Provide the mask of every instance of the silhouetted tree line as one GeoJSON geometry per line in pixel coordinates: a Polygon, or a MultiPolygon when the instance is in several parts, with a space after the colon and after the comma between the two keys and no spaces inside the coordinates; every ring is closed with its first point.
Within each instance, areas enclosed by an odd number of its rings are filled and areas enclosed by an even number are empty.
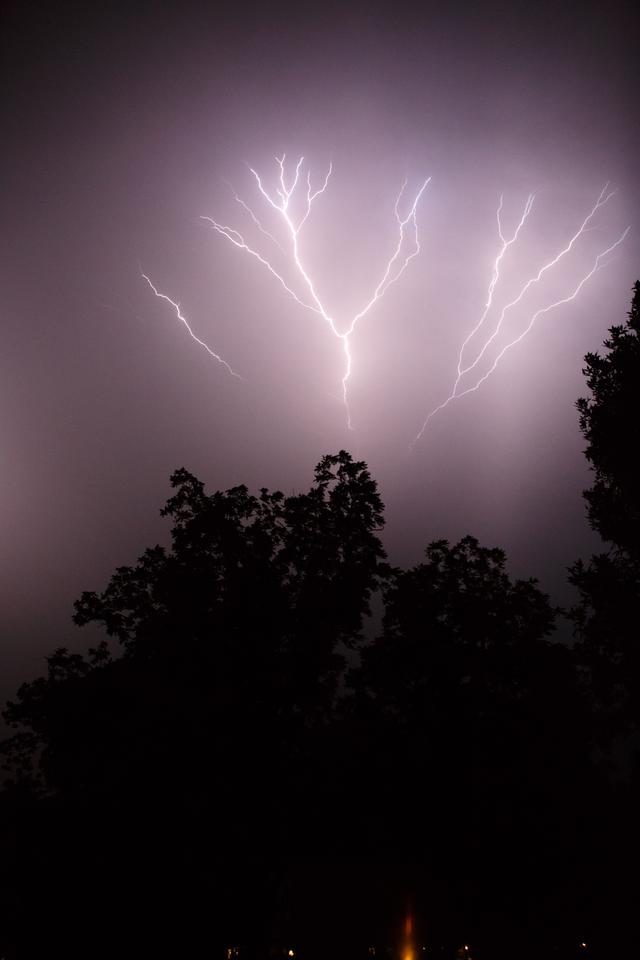
{"type": "Polygon", "coordinates": [[[84,593],[74,606],[76,624],[99,623],[110,638],[83,656],[59,648],[47,660],[47,675],[22,686],[3,714],[16,732],[2,747],[10,777],[0,798],[2,952],[5,957],[221,956],[229,943],[243,945],[257,957],[294,943],[301,957],[365,956],[366,943],[390,944],[408,897],[412,897],[422,935],[431,944],[476,943],[475,956],[487,958],[565,955],[583,939],[607,958],[633,934],[640,768],[632,749],[638,722],[640,590],[640,282],[626,326],[612,327],[606,355],[587,355],[585,372],[592,397],[577,402],[595,482],[586,495],[590,520],[608,550],[569,571],[580,600],[570,614],[576,638],[571,648],[552,637],[559,613],[533,580],[511,580],[502,550],[483,548],[474,538],[430,544],[421,563],[407,571],[389,566],[382,546],[383,504],[366,466],[344,451],[321,459],[309,492],[288,497],[264,489],[255,497],[243,486],[212,494],[184,468],[172,475],[173,494],[162,513],[172,524],[171,548],[149,548],[134,566],[118,568],[103,593],[84,593]],[[363,632],[374,595],[382,597],[384,616],[377,637],[367,640],[363,632]]]}

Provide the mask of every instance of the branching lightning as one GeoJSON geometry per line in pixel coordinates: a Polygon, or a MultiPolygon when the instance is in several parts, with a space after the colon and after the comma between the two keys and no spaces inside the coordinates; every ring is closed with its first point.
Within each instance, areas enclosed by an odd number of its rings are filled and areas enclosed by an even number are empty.
{"type": "MultiPolygon", "coordinates": [[[[407,184],[405,180],[396,201],[394,210],[398,233],[398,241],[379,282],[363,308],[353,316],[345,328],[341,330],[334,317],[321,300],[310,274],[302,261],[299,243],[300,232],[309,217],[314,201],[326,191],[332,172],[331,162],[322,183],[315,190],[312,186],[310,170],[302,174],[304,158],[299,157],[292,175],[287,177],[284,155],[275,158],[279,170],[278,183],[274,191],[268,191],[256,169],[249,168],[263,201],[278,215],[284,226],[293,266],[304,291],[301,296],[274,265],[272,260],[250,244],[240,232],[207,216],[202,217],[215,231],[259,261],[299,305],[319,316],[327,325],[332,335],[341,341],[345,362],[342,384],[342,397],[345,408],[348,428],[352,429],[351,417],[348,398],[348,382],[351,375],[353,362],[350,340],[359,322],[384,295],[391,285],[401,277],[410,262],[420,251],[416,212],[419,201],[431,177],[423,182],[406,214],[402,216],[399,209],[407,184]],[[409,252],[402,252],[405,245],[405,230],[407,226],[412,234],[412,245],[409,252]],[[292,211],[296,203],[303,208],[296,214],[292,211]],[[299,188],[304,184],[306,188],[302,194],[299,188]]],[[[248,214],[259,232],[284,252],[284,247],[274,235],[266,230],[252,208],[233,191],[234,198],[248,214]]]]}
{"type": "MultiPolygon", "coordinates": [[[[351,339],[359,323],[402,275],[420,251],[417,217],[418,205],[431,177],[425,179],[411,201],[405,200],[407,180],[402,184],[394,205],[397,240],[376,286],[359,311],[339,322],[323,301],[311,273],[304,262],[300,247],[301,231],[311,214],[313,205],[327,190],[333,171],[331,162],[322,180],[314,187],[310,169],[304,169],[304,156],[288,166],[284,155],[274,158],[277,166],[276,184],[271,188],[266,186],[261,175],[249,166],[258,197],[269,216],[279,224],[279,228],[267,223],[229,184],[234,200],[249,218],[255,243],[243,232],[207,216],[200,217],[218,234],[259,262],[297,304],[318,317],[341,344],[344,360],[341,382],[347,427],[352,429],[348,389],[353,367],[351,339]]],[[[620,237],[595,256],[590,268],[570,292],[535,311],[524,328],[500,347],[492,362],[486,354],[501,333],[503,339],[507,316],[547,274],[572,252],[600,210],[615,194],[607,183],[578,228],[561,249],[526,280],[515,297],[501,307],[496,302],[506,262],[531,216],[536,195],[529,194],[513,232],[507,233],[503,227],[504,196],[500,196],[496,217],[500,245],[494,261],[482,310],[477,321],[460,345],[452,388],[447,398],[429,413],[411,444],[411,448],[422,438],[432,418],[454,401],[477,391],[495,371],[506,353],[524,340],[540,317],[575,299],[583,287],[604,264],[605,258],[623,243],[630,229],[626,228],[620,237]]],[[[242,379],[221,356],[195,334],[176,301],[159,291],[146,274],[140,273],[156,296],[169,303],[193,340],[234,377],[242,379]]]]}
{"type": "Polygon", "coordinates": [[[498,364],[506,352],[521,341],[530,331],[539,317],[549,312],[555,308],[570,302],[576,297],[584,285],[596,272],[603,265],[601,261],[621,244],[629,233],[630,227],[627,227],[619,238],[606,249],[597,255],[590,270],[578,283],[572,293],[536,311],[523,331],[515,338],[504,346],[497,355],[491,367],[476,383],[473,387],[468,388],[456,396],[456,399],[476,391],[488,378],[495,370],[498,364]]]}
{"type": "Polygon", "coordinates": [[[214,359],[225,367],[232,376],[241,379],[240,375],[235,372],[227,362],[195,334],[187,320],[181,313],[180,304],[174,301],[165,294],[159,292],[147,275],[141,272],[141,276],[149,285],[156,297],[166,301],[174,308],[178,320],[183,323],[192,339],[202,347],[214,359]]]}
{"type": "Polygon", "coordinates": [[[506,353],[525,338],[539,317],[564,304],[568,303],[576,297],[582,288],[601,266],[604,258],[615,250],[624,240],[629,232],[629,226],[616,241],[596,256],[591,268],[568,295],[537,310],[521,333],[506,343],[499,351],[489,369],[470,386],[462,390],[458,389],[464,376],[475,370],[489,347],[500,333],[507,313],[521,302],[528,290],[542,280],[543,276],[571,251],[578,240],[587,230],[594,216],[614,194],[606,183],[593,207],[566,245],[533,276],[524,284],[517,296],[501,309],[493,330],[484,340],[476,352],[474,360],[464,366],[464,353],[470,342],[483,327],[492,306],[494,292],[499,280],[501,263],[509,247],[514,244],[533,207],[534,195],[529,195],[517,227],[510,239],[506,240],[503,233],[501,219],[503,200],[501,195],[497,213],[498,231],[501,247],[495,261],[484,310],[478,322],[462,343],[457,361],[457,373],[452,390],[448,397],[430,412],[412,443],[411,448],[421,439],[431,419],[453,401],[476,391],[491,376],[506,353]]]}

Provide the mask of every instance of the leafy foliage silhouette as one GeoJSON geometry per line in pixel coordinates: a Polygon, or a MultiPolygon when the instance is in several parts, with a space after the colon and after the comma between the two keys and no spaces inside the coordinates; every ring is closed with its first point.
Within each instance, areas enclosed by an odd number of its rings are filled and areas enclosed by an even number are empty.
{"type": "Polygon", "coordinates": [[[633,287],[634,292],[627,324],[610,327],[610,337],[603,344],[609,352],[603,356],[597,353],[587,353],[585,373],[592,397],[577,400],[581,428],[587,442],[585,454],[595,474],[594,484],[584,495],[588,505],[589,520],[605,541],[612,543],[636,562],[640,563],[640,438],[640,280],[633,287]]]}
{"type": "MultiPolygon", "coordinates": [[[[181,909],[191,915],[206,893],[217,905],[228,935],[251,937],[274,907],[273,892],[312,803],[307,797],[322,728],[328,723],[348,648],[358,646],[371,595],[390,574],[378,534],[383,522],[381,499],[366,467],[343,452],[321,459],[310,491],[290,498],[263,489],[255,498],[243,486],[208,496],[199,480],[181,469],[171,479],[174,492],[162,513],[172,521],[172,549],[148,549],[135,566],[118,568],[103,594],[85,593],[76,604],[75,623],[98,622],[122,649],[116,657],[104,643],[85,658],[61,649],[48,658],[48,676],[23,685],[4,716],[19,731],[4,747],[13,774],[12,791],[28,789],[42,800],[35,819],[57,816],[78,835],[91,835],[89,846],[71,842],[64,858],[50,836],[42,845],[50,872],[66,861],[69,874],[88,875],[96,888],[116,877],[139,929],[154,929],[148,917],[164,902],[167,917],[181,909]],[[145,897],[133,894],[142,877],[145,897]]],[[[95,917],[95,907],[74,887],[88,917],[95,917]]]]}
{"type": "Polygon", "coordinates": [[[597,702],[610,719],[607,737],[618,734],[624,721],[637,725],[640,690],[640,646],[638,642],[638,624],[640,620],[640,417],[640,281],[634,284],[634,293],[627,323],[623,326],[613,326],[605,343],[608,353],[604,356],[594,353],[587,355],[585,373],[592,397],[577,400],[581,428],[587,442],[586,454],[594,473],[594,484],[584,493],[591,525],[610,545],[608,552],[593,556],[588,564],[580,560],[570,569],[570,580],[579,591],[580,601],[572,612],[579,653],[592,679],[592,689],[597,702]]]}
{"type": "MultiPolygon", "coordinates": [[[[429,937],[452,946],[460,934],[483,943],[493,960],[512,955],[513,938],[528,933],[523,955],[536,955],[594,920],[585,904],[598,892],[606,920],[616,912],[601,889],[614,864],[610,851],[624,834],[611,829],[612,810],[633,795],[614,790],[593,753],[601,720],[595,692],[617,668],[606,636],[600,658],[587,660],[587,630],[600,637],[591,607],[575,652],[553,640],[556,613],[534,580],[511,580],[502,550],[484,548],[472,537],[429,544],[423,561],[407,571],[390,567],[381,542],[383,503],[365,464],[342,451],[319,461],[310,491],[289,497],[263,489],[255,497],[243,486],[208,495],[201,481],[182,468],[171,476],[173,492],[161,514],[172,523],[170,548],[149,548],[134,566],[117,568],[103,593],[85,592],[74,606],[76,624],[98,623],[109,638],[83,656],[60,648],[47,658],[47,675],[22,686],[3,714],[17,732],[1,747],[11,776],[0,796],[0,853],[9,864],[0,901],[9,905],[2,946],[7,956],[40,957],[46,949],[84,958],[194,951],[204,942],[221,956],[223,943],[243,943],[247,956],[266,957],[269,947],[296,942],[307,958],[354,956],[366,938],[388,943],[408,896],[425,905],[429,937]],[[384,608],[381,630],[374,637],[370,615],[374,594],[384,608]]],[[[629,553],[620,549],[608,563],[607,597],[628,589],[629,553]]],[[[597,566],[573,573],[597,578],[597,566]]],[[[597,593],[582,581],[592,607],[597,593]]]]}
{"type": "Polygon", "coordinates": [[[635,283],[627,324],[611,327],[605,354],[588,353],[584,372],[592,395],[577,401],[581,428],[588,445],[585,452],[594,473],[593,486],[584,492],[590,524],[608,544],[608,550],[571,566],[568,579],[578,589],[579,601],[570,613],[574,626],[575,641],[574,656],[592,704],[594,742],[602,762],[612,764],[617,775],[607,798],[608,812],[600,834],[608,851],[602,864],[609,883],[596,885],[599,908],[613,930],[628,944],[635,935],[633,921],[637,891],[637,866],[640,850],[637,810],[640,806],[640,755],[638,747],[640,688],[640,649],[638,627],[640,620],[640,461],[638,457],[640,433],[640,281],[635,283]]]}

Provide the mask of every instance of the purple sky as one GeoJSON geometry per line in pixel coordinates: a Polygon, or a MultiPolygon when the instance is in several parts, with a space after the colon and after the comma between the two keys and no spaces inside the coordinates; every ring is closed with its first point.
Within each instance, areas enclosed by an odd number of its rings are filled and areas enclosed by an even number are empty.
{"type": "Polygon", "coordinates": [[[2,510],[0,700],[42,669],[42,655],[60,642],[80,646],[85,638],[69,624],[72,602],[83,589],[100,589],[114,569],[166,535],[157,511],[167,498],[169,472],[183,464],[215,489],[241,483],[305,490],[320,455],[344,447],[368,461],[387,505],[386,544],[395,563],[414,563],[429,540],[470,534],[507,550],[513,573],[538,576],[558,601],[567,598],[563,568],[597,544],[587,529],[580,492],[589,483],[573,401],[584,392],[583,353],[598,348],[610,324],[625,321],[633,281],[640,275],[637,214],[639,151],[634,94],[637,35],[630,4],[525,8],[485,3],[472,12],[423,4],[420,16],[397,3],[384,15],[370,5],[321,4],[314,14],[276,5],[207,14],[184,5],[133,4],[136,12],[110,19],[85,5],[26,12],[15,2],[6,18],[3,138],[3,340],[1,377],[2,510]],[[299,237],[305,265],[339,325],[372,293],[397,240],[392,205],[405,176],[413,189],[432,176],[417,211],[422,252],[361,324],[351,341],[354,365],[350,388],[354,433],[347,432],[340,399],[341,346],[322,321],[290,300],[262,266],[211,230],[202,214],[241,229],[250,222],[231,196],[226,180],[262,215],[247,162],[275,186],[274,154],[305,155],[318,178],[332,158],[334,174],[299,237]],[[502,191],[505,233],[514,228],[530,191],[538,196],[519,240],[506,257],[495,300],[501,304],[565,244],[592,207],[606,180],[617,190],[575,249],[509,320],[508,334],[523,329],[534,310],[571,291],[597,255],[631,225],[631,235],[573,302],[545,316],[481,389],[439,413],[411,454],[408,448],[428,412],[450,392],[461,342],[480,317],[499,244],[494,214],[502,191]],[[187,336],[168,303],[157,300],[139,274],[139,264],[162,292],[179,301],[195,332],[225,357],[245,380],[235,380],[187,336]]]}

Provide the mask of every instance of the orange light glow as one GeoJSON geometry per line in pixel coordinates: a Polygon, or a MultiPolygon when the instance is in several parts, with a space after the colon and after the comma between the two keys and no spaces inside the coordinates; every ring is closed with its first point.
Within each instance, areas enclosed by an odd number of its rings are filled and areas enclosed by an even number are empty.
{"type": "Polygon", "coordinates": [[[405,916],[404,925],[404,942],[401,954],[402,960],[416,960],[416,952],[414,948],[413,939],[414,924],[412,914],[409,910],[405,916]]]}

